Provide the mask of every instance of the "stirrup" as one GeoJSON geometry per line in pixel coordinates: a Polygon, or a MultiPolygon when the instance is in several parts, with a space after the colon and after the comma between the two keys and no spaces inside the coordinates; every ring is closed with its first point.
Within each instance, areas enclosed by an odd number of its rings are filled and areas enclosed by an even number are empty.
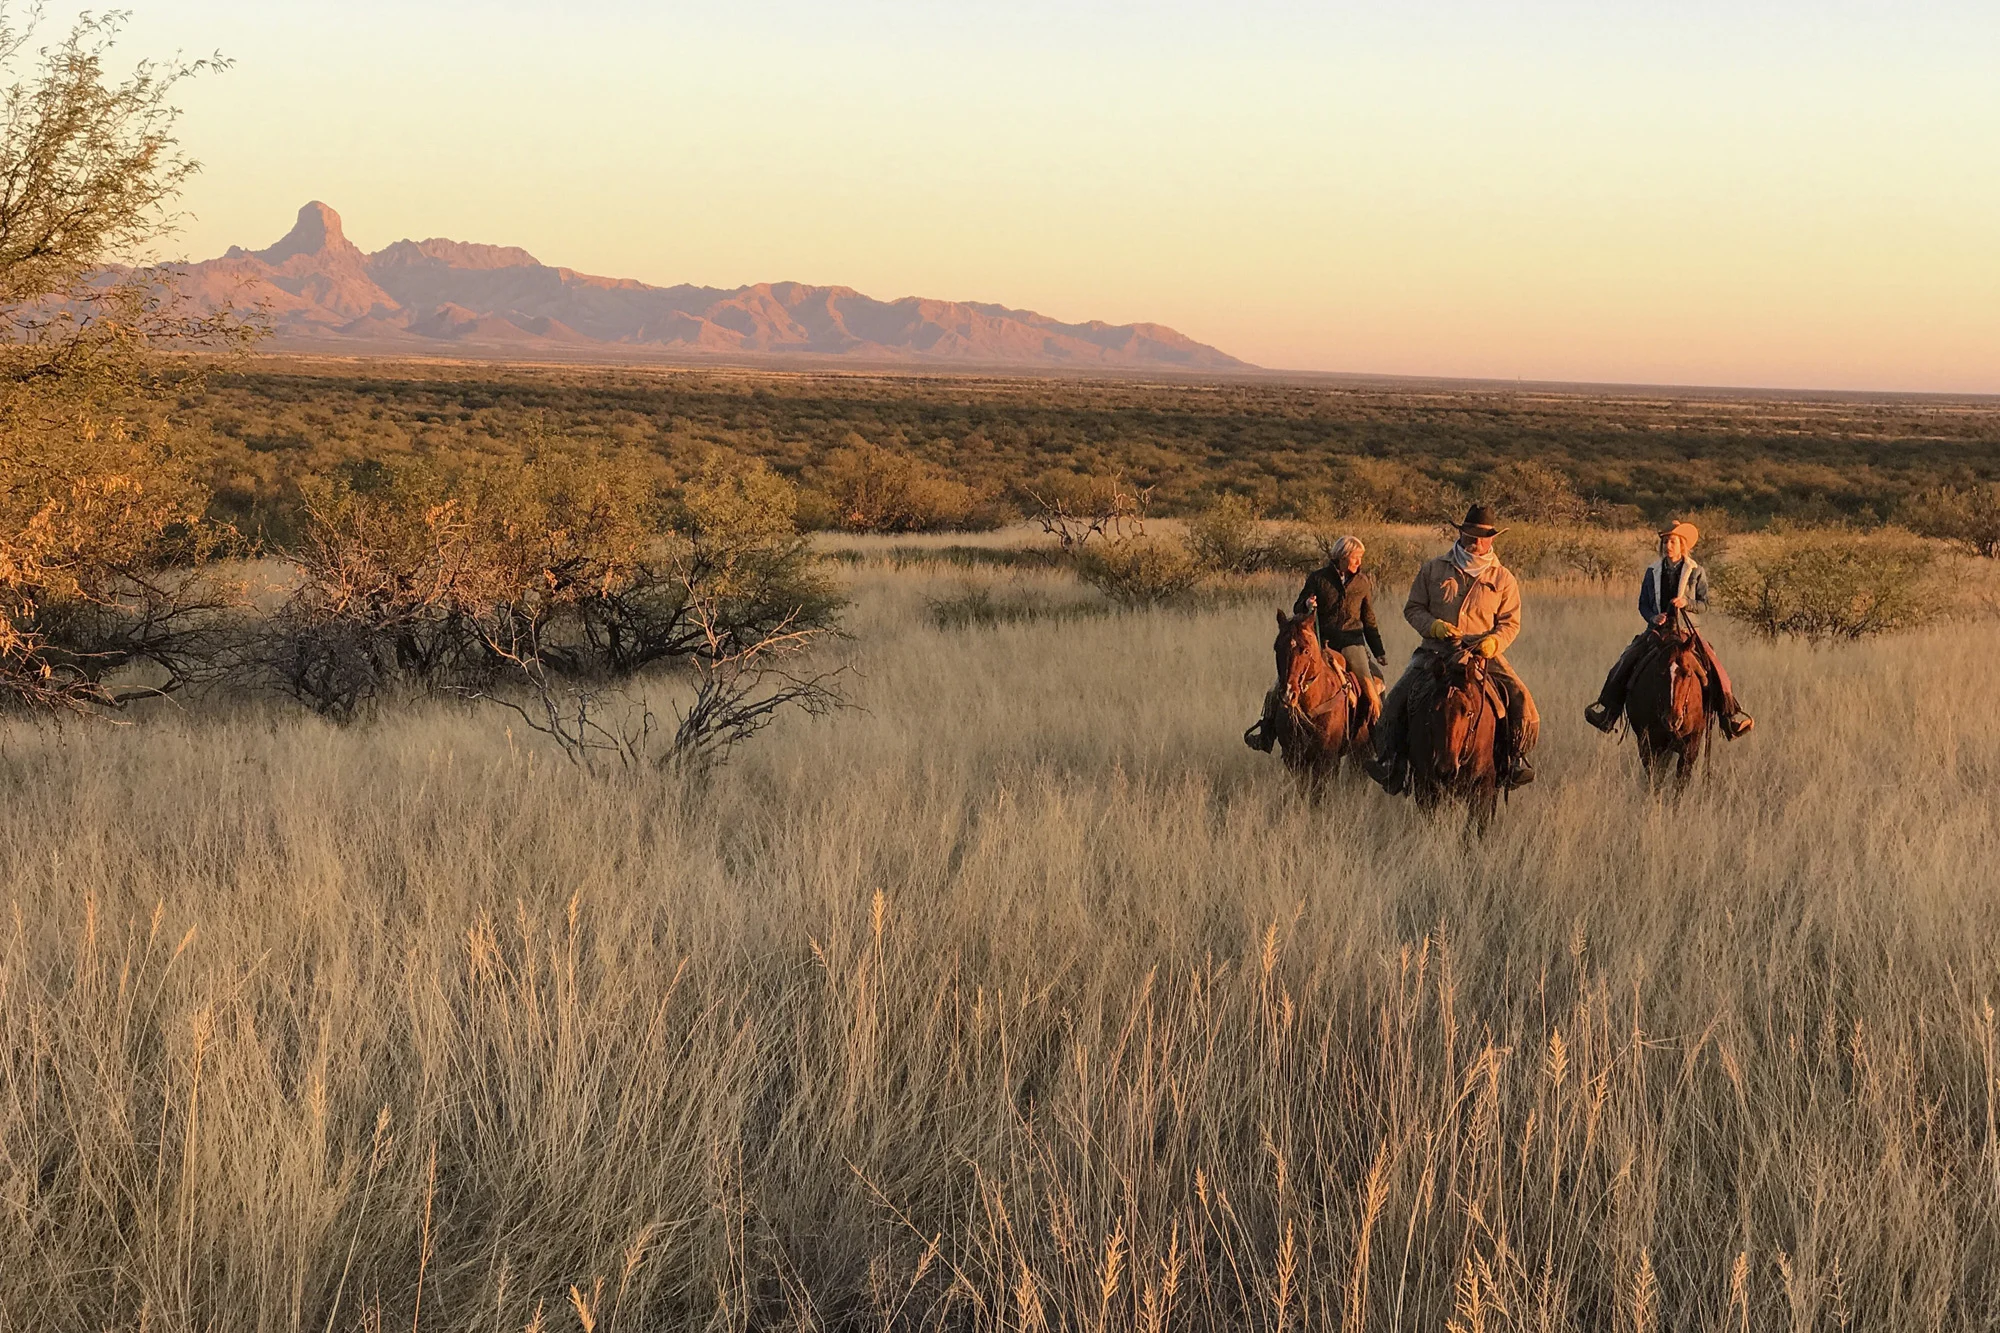
{"type": "Polygon", "coordinates": [[[1586,707],[1584,716],[1587,723],[1607,735],[1613,731],[1617,723],[1617,716],[1601,701],[1594,701],[1586,707]]]}
{"type": "Polygon", "coordinates": [[[1755,724],[1753,718],[1746,713],[1739,712],[1722,720],[1722,727],[1725,737],[1732,740],[1738,738],[1752,730],[1755,724]]]}
{"type": "Polygon", "coordinates": [[[1243,741],[1249,748],[1265,753],[1271,753],[1275,745],[1275,738],[1267,728],[1264,720],[1260,719],[1243,733],[1243,741]]]}

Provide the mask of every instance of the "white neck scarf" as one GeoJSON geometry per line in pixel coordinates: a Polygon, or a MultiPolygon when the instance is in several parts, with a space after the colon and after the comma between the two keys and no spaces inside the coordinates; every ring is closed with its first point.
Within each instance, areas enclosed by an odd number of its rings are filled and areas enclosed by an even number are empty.
{"type": "Polygon", "coordinates": [[[1461,544],[1454,543],[1448,554],[1452,563],[1470,579],[1476,581],[1498,564],[1497,555],[1490,549],[1486,554],[1475,556],[1461,544]]]}

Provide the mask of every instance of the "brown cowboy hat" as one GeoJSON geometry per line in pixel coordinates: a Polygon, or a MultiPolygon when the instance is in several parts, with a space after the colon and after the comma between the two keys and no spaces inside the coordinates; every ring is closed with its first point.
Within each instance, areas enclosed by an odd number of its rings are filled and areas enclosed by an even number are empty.
{"type": "Polygon", "coordinates": [[[1663,541],[1670,537],[1678,536],[1683,540],[1686,548],[1691,551],[1699,540],[1700,532],[1697,526],[1683,520],[1676,520],[1667,528],[1659,532],[1659,538],[1663,541]]]}
{"type": "Polygon", "coordinates": [[[1488,505],[1481,503],[1474,503],[1469,508],[1463,521],[1455,525],[1461,533],[1478,538],[1492,538],[1507,530],[1493,526],[1493,513],[1488,505]]]}

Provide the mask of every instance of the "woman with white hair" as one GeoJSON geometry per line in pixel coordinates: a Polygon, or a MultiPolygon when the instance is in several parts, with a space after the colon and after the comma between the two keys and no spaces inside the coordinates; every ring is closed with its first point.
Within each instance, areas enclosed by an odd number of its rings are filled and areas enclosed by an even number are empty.
{"type": "MultiPolygon", "coordinates": [[[[1373,604],[1375,577],[1361,570],[1366,547],[1358,537],[1343,534],[1330,547],[1327,563],[1308,575],[1294,606],[1294,616],[1304,613],[1309,599],[1317,599],[1315,627],[1322,646],[1341,653],[1355,676],[1364,684],[1369,712],[1377,711],[1382,690],[1381,666],[1387,659],[1373,604]]],[[[1275,724],[1278,695],[1275,688],[1266,695],[1262,719],[1245,733],[1245,744],[1268,753],[1276,742],[1275,724]]]]}
{"type": "Polygon", "coordinates": [[[1754,723],[1735,696],[1731,680],[1711,646],[1695,627],[1694,614],[1708,607],[1709,587],[1706,571],[1691,555],[1700,534],[1696,525],[1679,520],[1659,534],[1660,559],[1646,569],[1642,579],[1637,608],[1648,627],[1632,640],[1608,674],[1597,700],[1586,708],[1586,720],[1601,731],[1612,732],[1623,712],[1633,676],[1651,650],[1654,626],[1665,626],[1677,616],[1684,617],[1709,671],[1713,706],[1720,717],[1724,735],[1732,740],[1751,729],[1754,723]]]}

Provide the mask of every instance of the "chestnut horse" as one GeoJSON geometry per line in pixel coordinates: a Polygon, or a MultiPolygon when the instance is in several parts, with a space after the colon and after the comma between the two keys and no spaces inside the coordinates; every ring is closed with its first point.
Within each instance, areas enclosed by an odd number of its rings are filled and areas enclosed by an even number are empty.
{"type": "Polygon", "coordinates": [[[1483,831],[1495,813],[1499,788],[1498,744],[1506,706],[1498,687],[1488,680],[1487,660],[1465,644],[1436,656],[1409,702],[1409,748],[1412,792],[1420,807],[1430,811],[1447,799],[1465,802],[1477,827],[1483,831]]]}
{"type": "Polygon", "coordinates": [[[1708,744],[1716,716],[1709,703],[1710,676],[1694,630],[1681,617],[1648,631],[1655,641],[1652,650],[1633,672],[1625,714],[1635,736],[1643,768],[1656,791],[1668,780],[1668,762],[1673,763],[1672,787],[1676,795],[1687,786],[1708,744]]]}
{"type": "Polygon", "coordinates": [[[1316,599],[1308,597],[1304,610],[1294,617],[1277,612],[1278,631],[1274,645],[1278,677],[1279,703],[1275,736],[1285,765],[1317,788],[1334,775],[1344,754],[1358,751],[1371,740],[1372,696],[1354,675],[1341,653],[1325,651],[1316,631],[1316,599]]]}

